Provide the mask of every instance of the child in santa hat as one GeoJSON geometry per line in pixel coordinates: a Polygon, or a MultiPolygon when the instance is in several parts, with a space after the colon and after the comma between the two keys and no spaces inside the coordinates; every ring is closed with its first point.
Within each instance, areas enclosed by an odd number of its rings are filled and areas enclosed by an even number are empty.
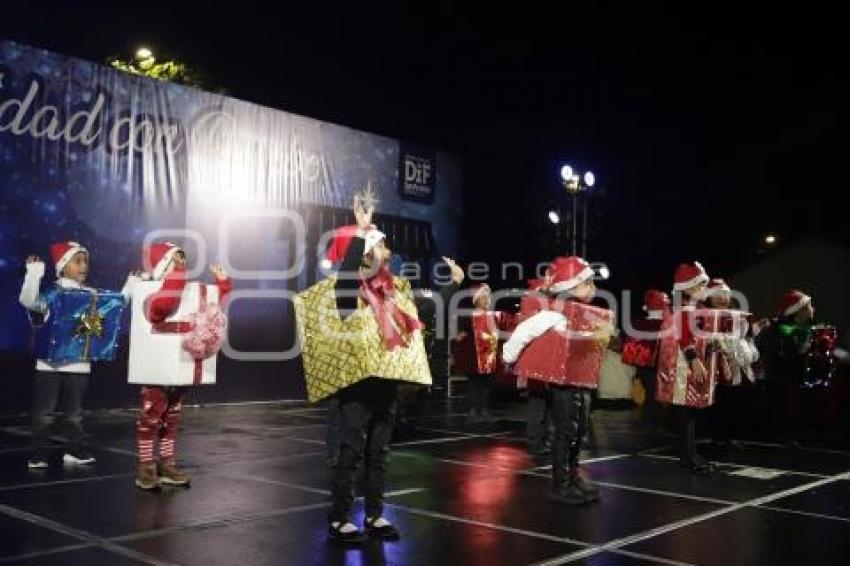
{"type": "MultiPolygon", "coordinates": [[[[594,375],[588,380],[587,376],[559,375],[558,383],[548,382],[548,388],[551,399],[551,417],[555,430],[552,451],[552,465],[553,483],[551,499],[573,505],[579,505],[599,500],[599,491],[597,486],[583,477],[579,469],[579,457],[589,425],[591,393],[597,383],[601,360],[600,355],[594,375]]],[[[570,323],[564,313],[549,309],[553,299],[565,297],[569,300],[589,306],[595,295],[594,271],[585,260],[577,257],[561,257],[555,259],[549,267],[544,294],[540,295],[539,311],[524,320],[515,329],[503,348],[503,359],[507,364],[522,363],[522,358],[537,340],[544,340],[551,331],[562,335],[569,330],[570,323]]],[[[606,348],[613,329],[607,329],[590,338],[595,341],[597,354],[606,348]]],[[[570,372],[569,368],[583,366],[582,360],[571,360],[568,368],[566,360],[555,360],[554,364],[560,367],[563,372],[570,372]]],[[[553,360],[544,360],[541,365],[551,365],[553,360]]],[[[530,381],[536,378],[533,373],[528,377],[530,381]]],[[[551,351],[546,356],[553,357],[551,351]]]]}
{"type": "Polygon", "coordinates": [[[811,329],[814,319],[814,307],[811,297],[798,290],[789,290],[781,295],[777,303],[776,314],[769,327],[758,336],[758,344],[764,355],[765,380],[770,381],[780,381],[789,377],[799,379],[805,370],[804,356],[811,346],[811,329]]]}
{"type": "Polygon", "coordinates": [[[665,315],[662,325],[662,335],[659,350],[656,398],[660,403],[675,405],[679,412],[681,447],[679,464],[699,475],[711,474],[716,468],[698,454],[696,442],[696,421],[702,410],[713,404],[714,378],[707,370],[705,360],[705,350],[698,346],[696,309],[704,299],[709,278],[705,270],[699,262],[679,264],[674,275],[673,309],[665,315]]]}
{"type": "MultiPolygon", "coordinates": [[[[365,458],[365,531],[368,536],[384,540],[398,540],[400,535],[396,528],[383,517],[383,500],[389,450],[396,410],[399,380],[405,376],[369,376],[344,386],[334,394],[339,403],[339,448],[337,465],[332,472],[332,506],[329,517],[329,536],[335,541],[346,544],[358,544],[364,540],[364,535],[352,521],[354,498],[353,488],[359,465],[365,458]]],[[[384,352],[353,352],[350,359],[373,355],[382,359],[396,355],[404,358],[413,344],[421,346],[424,371],[428,369],[420,336],[421,322],[399,305],[412,305],[412,297],[399,297],[409,286],[399,278],[393,277],[387,268],[391,253],[383,234],[371,221],[374,207],[357,197],[354,207],[356,226],[339,228],[328,252],[326,266],[342,259],[333,289],[335,307],[339,318],[361,317],[368,308],[378,325],[366,324],[360,331],[365,338],[348,342],[359,347],[376,343],[384,352]]],[[[451,268],[454,289],[463,280],[463,271],[450,259],[444,258],[451,268]]]]}
{"type": "MultiPolygon", "coordinates": [[[[177,467],[175,459],[175,445],[182,412],[182,406],[190,386],[181,386],[142,385],[140,392],[140,413],[136,427],[139,464],[135,485],[144,490],[152,490],[160,485],[187,486],[191,483],[189,474],[177,467]],[[159,460],[154,459],[157,440],[159,445],[159,460]]],[[[169,324],[180,308],[184,291],[187,286],[187,260],[184,250],[171,242],[159,242],[147,247],[143,253],[143,264],[152,271],[142,278],[162,282],[160,289],[148,297],[144,306],[144,315],[152,325],[169,324]]],[[[218,288],[218,304],[223,305],[233,286],[226,273],[219,264],[211,264],[210,269],[218,288]]]]}
{"type": "Polygon", "coordinates": [[[721,316],[721,331],[725,334],[718,339],[716,345],[720,363],[716,364],[718,374],[714,405],[712,409],[713,434],[715,444],[723,446],[732,442],[731,435],[736,425],[744,416],[755,380],[753,365],[759,360],[759,353],[754,343],[752,329],[743,312],[737,315],[733,305],[730,286],[722,279],[714,277],[708,284],[706,295],[706,307],[728,313],[721,316]]]}
{"type": "MultiPolygon", "coordinates": [[[[91,369],[89,362],[77,362],[58,364],[39,358],[36,363],[36,371],[33,383],[33,407],[31,416],[34,450],[28,461],[29,469],[42,469],[48,467],[47,441],[60,395],[64,402],[63,411],[68,445],[63,456],[63,462],[67,465],[94,463],[96,459],[86,447],[82,425],[82,403],[88,384],[91,369]]],[[[51,306],[60,290],[94,290],[84,285],[89,269],[89,252],[82,244],[72,241],[54,243],[49,247],[57,279],[52,288],[44,292],[41,291],[41,281],[45,272],[45,263],[34,254],[26,259],[26,274],[18,301],[27,309],[34,327],[39,330],[50,315],[51,306]]]]}
{"type": "Polygon", "coordinates": [[[784,292],[778,299],[774,317],[766,327],[756,338],[756,343],[761,354],[764,370],[765,423],[769,424],[771,434],[779,434],[782,439],[794,442],[799,432],[799,417],[798,406],[801,379],[806,374],[806,358],[812,343],[812,335],[811,330],[814,323],[815,310],[812,297],[797,289],[784,292]]]}
{"type": "Polygon", "coordinates": [[[647,289],[644,294],[642,308],[646,315],[634,321],[633,328],[637,334],[633,336],[628,336],[624,341],[623,350],[621,358],[624,364],[636,366],[636,378],[645,391],[645,400],[644,405],[641,409],[641,416],[644,422],[652,423],[654,419],[655,396],[657,373],[657,364],[659,337],[663,318],[665,313],[670,307],[670,298],[666,292],[656,289],[647,289]]]}
{"type": "Polygon", "coordinates": [[[468,331],[472,336],[475,352],[475,360],[472,374],[468,376],[467,387],[470,408],[469,419],[470,424],[492,423],[492,416],[490,406],[490,397],[499,361],[499,332],[508,330],[512,324],[512,315],[504,311],[491,311],[492,297],[491,288],[485,283],[476,283],[471,286],[473,310],[468,331]]]}

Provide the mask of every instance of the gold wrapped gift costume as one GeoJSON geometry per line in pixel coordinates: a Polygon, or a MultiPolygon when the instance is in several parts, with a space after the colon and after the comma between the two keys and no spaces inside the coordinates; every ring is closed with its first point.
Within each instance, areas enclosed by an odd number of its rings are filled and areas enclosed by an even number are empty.
{"type": "MultiPolygon", "coordinates": [[[[294,302],[298,335],[302,350],[302,358],[309,402],[317,402],[370,376],[431,386],[432,380],[421,332],[413,332],[406,347],[389,350],[384,345],[376,319],[370,307],[362,298],[358,298],[357,310],[342,320],[336,306],[335,293],[336,276],[331,276],[296,295],[294,302]]],[[[392,277],[395,288],[395,302],[399,309],[414,317],[418,316],[413,300],[409,283],[405,278],[392,277]]]]}

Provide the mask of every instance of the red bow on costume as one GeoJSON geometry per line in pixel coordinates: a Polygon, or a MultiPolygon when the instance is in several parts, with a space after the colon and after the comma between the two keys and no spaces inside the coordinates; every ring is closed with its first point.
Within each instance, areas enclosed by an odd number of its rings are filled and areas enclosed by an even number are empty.
{"type": "Polygon", "coordinates": [[[382,266],[373,277],[361,279],[360,292],[371,308],[378,323],[379,330],[384,342],[385,347],[390,350],[407,345],[413,332],[424,327],[420,321],[401,310],[394,301],[395,289],[392,275],[386,267],[382,266]]]}

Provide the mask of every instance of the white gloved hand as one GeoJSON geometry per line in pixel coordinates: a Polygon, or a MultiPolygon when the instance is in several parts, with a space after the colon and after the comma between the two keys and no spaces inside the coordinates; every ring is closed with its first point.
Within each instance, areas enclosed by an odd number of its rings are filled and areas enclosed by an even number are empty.
{"type": "Polygon", "coordinates": [[[27,275],[39,278],[39,279],[43,277],[45,272],[45,262],[38,260],[33,261],[28,261],[26,265],[27,275]]]}

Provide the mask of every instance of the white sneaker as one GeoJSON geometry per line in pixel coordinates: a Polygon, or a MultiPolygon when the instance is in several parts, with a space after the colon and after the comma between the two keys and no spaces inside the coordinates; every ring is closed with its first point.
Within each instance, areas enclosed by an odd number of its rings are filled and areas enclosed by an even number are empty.
{"type": "Polygon", "coordinates": [[[28,465],[27,463],[29,469],[44,469],[48,467],[48,463],[46,460],[38,458],[39,459],[32,459],[28,460],[28,465]]]}
{"type": "Polygon", "coordinates": [[[89,453],[85,452],[79,452],[74,454],[72,453],[65,453],[63,456],[63,463],[66,465],[83,465],[90,464],[96,462],[95,457],[89,453]]]}

